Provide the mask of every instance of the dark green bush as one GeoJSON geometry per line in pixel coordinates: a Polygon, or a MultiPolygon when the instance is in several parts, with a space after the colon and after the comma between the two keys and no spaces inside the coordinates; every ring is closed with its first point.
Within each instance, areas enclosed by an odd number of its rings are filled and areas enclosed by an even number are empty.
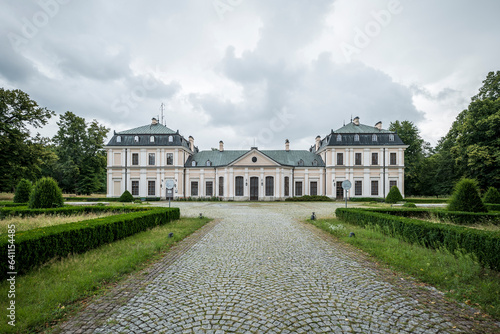
{"type": "Polygon", "coordinates": [[[484,205],[479,195],[477,184],[475,180],[469,179],[465,179],[460,180],[456,185],[448,206],[449,211],[477,212],[487,212],[487,209],[484,205]]]}
{"type": "Polygon", "coordinates": [[[21,179],[17,185],[16,188],[14,198],[14,203],[26,203],[29,201],[29,197],[31,193],[32,189],[32,184],[29,180],[23,179],[21,179]]]}
{"type": "Polygon", "coordinates": [[[10,216],[31,217],[39,215],[62,215],[67,216],[81,214],[85,214],[103,212],[112,212],[114,213],[119,212],[123,213],[128,212],[134,212],[150,210],[150,208],[139,207],[123,206],[70,206],[56,208],[42,209],[30,209],[25,206],[18,206],[16,207],[8,207],[0,208],[0,219],[10,216]]]}
{"type": "MultiPolygon", "coordinates": [[[[180,212],[178,208],[159,208],[140,212],[135,212],[102,218],[93,219],[69,224],[65,224],[36,229],[18,233],[15,240],[16,250],[16,269],[19,274],[24,274],[36,267],[56,257],[63,257],[75,253],[82,253],[105,244],[110,243],[156,226],[165,224],[180,217],[180,212]]],[[[0,240],[0,255],[7,260],[8,242],[6,237],[0,240]]],[[[8,261],[0,261],[0,278],[5,280],[8,270],[8,261]]]]}
{"type": "Polygon", "coordinates": [[[134,200],[134,198],[131,193],[127,190],[120,196],[119,201],[122,202],[133,202],[134,200]]]}
{"type": "Polygon", "coordinates": [[[392,186],[385,200],[386,203],[396,203],[404,200],[397,186],[392,186]]]}
{"type": "Polygon", "coordinates": [[[416,204],[411,202],[405,202],[402,206],[406,208],[417,208],[416,204]]]}
{"type": "Polygon", "coordinates": [[[285,201],[297,202],[304,201],[308,202],[311,201],[332,201],[329,197],[325,196],[315,195],[303,195],[305,196],[297,197],[290,197],[285,199],[285,201]]]}
{"type": "Polygon", "coordinates": [[[493,187],[489,187],[483,198],[483,203],[492,204],[500,204],[500,193],[497,189],[493,187]]]}
{"type": "Polygon", "coordinates": [[[394,216],[377,212],[373,212],[361,209],[353,209],[337,208],[336,213],[338,218],[355,225],[366,227],[375,228],[387,235],[400,237],[407,242],[420,244],[426,247],[435,248],[444,247],[452,253],[460,249],[464,250],[468,253],[474,254],[482,264],[495,270],[500,270],[500,233],[480,230],[459,226],[445,224],[433,223],[420,220],[394,216]]]}
{"type": "Polygon", "coordinates": [[[37,181],[30,195],[28,207],[33,209],[36,208],[52,208],[59,207],[63,206],[63,201],[62,192],[55,180],[49,177],[45,177],[37,181]]]}

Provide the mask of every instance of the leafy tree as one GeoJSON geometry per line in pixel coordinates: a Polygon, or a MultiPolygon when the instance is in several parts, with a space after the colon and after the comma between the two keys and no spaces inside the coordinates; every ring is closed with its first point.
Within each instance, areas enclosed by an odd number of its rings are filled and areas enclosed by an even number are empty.
{"type": "Polygon", "coordinates": [[[58,180],[65,192],[89,194],[105,190],[106,162],[106,155],[104,151],[104,140],[109,130],[94,120],[90,123],[86,123],[84,118],[76,116],[73,112],[68,112],[60,116],[59,129],[53,140],[58,158],[54,171],[54,177],[58,180]]]}
{"type": "Polygon", "coordinates": [[[490,99],[495,100],[500,98],[500,71],[494,72],[492,71],[488,73],[486,78],[483,82],[483,86],[479,89],[479,93],[476,96],[472,97],[472,101],[490,99]]]}
{"type": "Polygon", "coordinates": [[[420,188],[424,188],[420,185],[421,177],[420,168],[425,157],[429,155],[430,151],[430,144],[422,139],[420,135],[420,131],[412,121],[401,121],[392,122],[389,127],[389,130],[396,132],[402,140],[408,147],[405,152],[405,195],[419,195],[420,188]]]}
{"type": "Polygon", "coordinates": [[[41,107],[24,92],[20,90],[6,90],[0,87],[0,157],[0,191],[12,191],[21,178],[35,179],[41,175],[41,166],[50,155],[46,147],[46,141],[38,135],[34,138],[30,138],[30,132],[28,126],[35,128],[39,128],[47,124],[48,120],[54,115],[54,112],[41,107]]]}
{"type": "Polygon", "coordinates": [[[403,201],[403,198],[397,186],[392,186],[385,200],[386,203],[396,203],[400,201],[403,201]]]}
{"type": "Polygon", "coordinates": [[[48,208],[59,207],[63,206],[63,201],[62,192],[57,183],[54,179],[48,177],[44,177],[37,181],[30,195],[28,207],[31,208],[48,208]]]}
{"type": "Polygon", "coordinates": [[[125,190],[123,194],[120,196],[119,201],[122,202],[133,202],[134,200],[134,198],[132,194],[127,190],[125,190]]]}
{"type": "Polygon", "coordinates": [[[29,200],[30,194],[32,190],[32,185],[30,181],[25,179],[21,179],[17,185],[14,197],[14,202],[17,203],[27,203],[29,200]]]}
{"type": "Polygon", "coordinates": [[[453,211],[478,212],[487,212],[487,209],[480,198],[476,180],[468,179],[464,178],[457,183],[453,194],[448,205],[448,210],[453,211]]]}
{"type": "Polygon", "coordinates": [[[483,202],[485,203],[492,204],[500,204],[500,193],[497,189],[493,187],[489,187],[483,198],[483,202]]]}

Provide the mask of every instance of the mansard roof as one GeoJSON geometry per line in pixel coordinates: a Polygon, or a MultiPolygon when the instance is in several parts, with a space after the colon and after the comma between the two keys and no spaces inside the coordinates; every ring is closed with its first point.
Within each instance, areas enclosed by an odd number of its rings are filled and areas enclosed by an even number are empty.
{"type": "MultiPolygon", "coordinates": [[[[283,166],[308,167],[326,166],[323,159],[317,154],[304,150],[292,150],[288,151],[282,150],[256,150],[283,166]],[[302,164],[298,163],[302,160],[302,164]]],[[[188,159],[185,165],[187,167],[192,167],[192,162],[195,161],[197,167],[207,167],[205,163],[209,160],[211,163],[211,167],[217,167],[226,166],[237,160],[253,150],[227,150],[221,151],[217,150],[207,151],[202,151],[195,154],[188,159]]]]}
{"type": "Polygon", "coordinates": [[[378,129],[377,127],[365,125],[363,124],[356,125],[356,124],[352,122],[332,132],[335,133],[347,133],[352,134],[356,133],[360,134],[363,133],[367,134],[380,133],[392,133],[391,131],[383,129],[378,129]]]}
{"type": "Polygon", "coordinates": [[[152,124],[146,125],[117,133],[118,134],[132,134],[136,135],[147,134],[151,135],[154,134],[165,135],[172,134],[176,134],[177,132],[159,123],[155,124],[152,124]]]}

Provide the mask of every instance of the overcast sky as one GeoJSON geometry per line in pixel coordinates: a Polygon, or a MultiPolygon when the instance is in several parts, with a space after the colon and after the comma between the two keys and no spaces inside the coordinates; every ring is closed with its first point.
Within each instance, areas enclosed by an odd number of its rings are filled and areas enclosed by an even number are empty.
{"type": "MultiPolygon", "coordinates": [[[[116,132],[147,124],[160,114],[160,105],[164,103],[166,125],[185,136],[194,135],[196,145],[203,150],[218,146],[219,140],[224,140],[226,149],[245,149],[256,144],[262,149],[282,149],[286,138],[290,140],[292,149],[309,149],[317,135],[323,136],[349,122],[352,116],[359,116],[361,123],[371,125],[381,120],[385,129],[395,120],[410,120],[416,123],[424,139],[434,144],[446,133],[458,113],[467,107],[471,97],[476,94],[488,72],[499,70],[500,1],[494,0],[273,0],[162,0],[152,1],[0,0],[0,87],[23,90],[41,105],[61,114],[69,110],[89,121],[95,119],[116,132]]],[[[46,136],[54,136],[58,117],[40,132],[46,136]]]]}

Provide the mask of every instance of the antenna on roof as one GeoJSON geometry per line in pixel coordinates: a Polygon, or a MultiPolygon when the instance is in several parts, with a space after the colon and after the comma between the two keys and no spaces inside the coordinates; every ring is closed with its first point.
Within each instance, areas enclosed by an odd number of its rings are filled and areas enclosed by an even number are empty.
{"type": "Polygon", "coordinates": [[[164,117],[164,106],[165,106],[163,102],[162,101],[160,108],[161,112],[161,116],[160,123],[165,126],[164,117]]]}
{"type": "Polygon", "coordinates": [[[352,113],[351,115],[351,124],[353,122],[352,113]]]}
{"type": "Polygon", "coordinates": [[[345,126],[345,119],[343,122],[343,126],[345,126]]]}

